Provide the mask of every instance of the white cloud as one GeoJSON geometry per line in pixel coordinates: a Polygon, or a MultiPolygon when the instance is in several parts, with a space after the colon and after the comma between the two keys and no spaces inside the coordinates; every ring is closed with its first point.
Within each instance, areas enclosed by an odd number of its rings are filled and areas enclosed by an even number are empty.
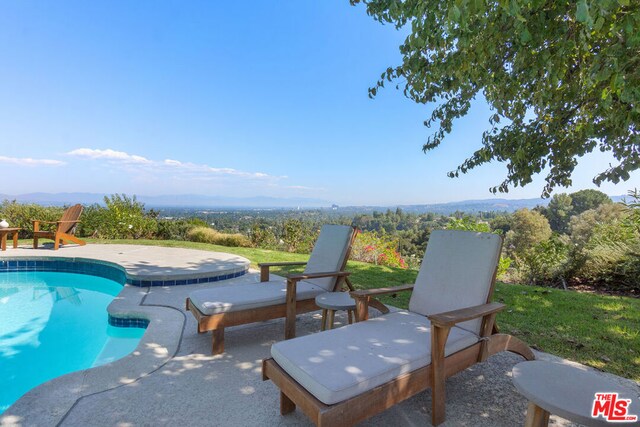
{"type": "Polygon", "coordinates": [[[291,185],[284,188],[297,190],[312,191],[326,191],[326,189],[325,188],[321,188],[311,187],[299,185],[291,185]]]}
{"type": "Polygon", "coordinates": [[[145,157],[111,149],[78,148],[67,153],[67,155],[92,159],[97,160],[106,160],[111,164],[121,164],[125,166],[135,165],[137,172],[142,172],[153,173],[170,170],[173,178],[179,178],[195,180],[209,180],[224,177],[233,178],[233,177],[251,180],[268,181],[275,181],[286,178],[281,176],[274,176],[261,172],[251,172],[243,171],[231,168],[219,167],[215,167],[204,164],[198,164],[171,159],[167,159],[160,161],[152,160],[145,157]],[[147,166],[149,168],[140,168],[147,166]]]}
{"type": "Polygon", "coordinates": [[[141,156],[129,154],[125,152],[108,149],[103,150],[99,149],[79,148],[66,153],[69,155],[94,159],[104,159],[128,163],[143,164],[149,164],[154,163],[150,160],[141,156]]]}
{"type": "Polygon", "coordinates": [[[66,164],[65,162],[57,160],[49,159],[18,158],[12,157],[0,156],[0,163],[5,163],[18,165],[23,166],[61,166],[66,164]]]}

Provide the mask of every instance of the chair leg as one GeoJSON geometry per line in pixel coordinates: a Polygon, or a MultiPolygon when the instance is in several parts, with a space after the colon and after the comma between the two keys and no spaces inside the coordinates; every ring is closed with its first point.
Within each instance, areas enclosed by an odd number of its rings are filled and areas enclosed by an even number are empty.
{"type": "Polygon", "coordinates": [[[436,426],[444,422],[446,417],[446,411],[445,402],[446,398],[445,383],[446,376],[444,359],[445,353],[445,344],[450,331],[450,327],[437,327],[432,324],[431,328],[432,350],[432,425],[436,426]]]}
{"type": "Polygon", "coordinates": [[[353,310],[348,310],[347,312],[348,318],[348,322],[349,324],[353,324],[353,319],[354,315],[353,314],[353,310]]]}
{"type": "Polygon", "coordinates": [[[212,331],[212,354],[215,355],[222,354],[224,351],[224,328],[219,328],[212,331]]]}
{"type": "Polygon", "coordinates": [[[547,411],[539,407],[534,403],[530,402],[528,406],[526,419],[525,422],[525,427],[547,427],[548,425],[550,413],[547,411]]]}
{"type": "Polygon", "coordinates": [[[280,391],[280,411],[281,415],[285,415],[294,411],[295,411],[296,407],[295,403],[284,393],[280,391]]]}
{"type": "Polygon", "coordinates": [[[33,248],[36,249],[38,248],[38,237],[34,237],[33,240],[33,248]]]}

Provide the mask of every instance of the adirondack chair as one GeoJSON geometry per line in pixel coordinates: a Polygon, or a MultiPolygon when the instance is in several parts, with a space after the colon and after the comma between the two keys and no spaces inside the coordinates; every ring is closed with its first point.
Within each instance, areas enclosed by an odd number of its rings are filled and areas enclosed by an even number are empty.
{"type": "Polygon", "coordinates": [[[79,204],[67,207],[59,221],[48,221],[32,220],[33,226],[33,248],[38,249],[38,242],[40,238],[54,239],[54,250],[58,250],[60,244],[65,244],[68,242],[72,242],[82,246],[87,243],[74,235],[74,233],[80,216],[83,210],[83,206],[79,204]],[[54,230],[40,230],[40,223],[49,224],[55,224],[54,230]]]}
{"type": "Polygon", "coordinates": [[[212,354],[224,353],[224,331],[226,327],[285,317],[285,338],[295,337],[295,318],[297,314],[321,309],[315,303],[315,297],[320,294],[338,290],[342,282],[348,280],[349,273],[344,271],[356,233],[355,227],[336,225],[323,225],[308,262],[263,263],[258,265],[261,270],[260,283],[220,286],[195,291],[190,294],[186,301],[186,308],[193,314],[197,321],[199,333],[212,331],[212,354]],[[303,274],[288,275],[286,280],[270,280],[269,269],[274,266],[293,265],[306,265],[303,274]]]}
{"type": "Polygon", "coordinates": [[[415,285],[350,292],[356,300],[358,316],[363,321],[336,329],[276,343],[271,348],[271,358],[263,360],[263,380],[271,379],[280,390],[280,410],[283,415],[299,408],[318,426],[351,425],[370,417],[428,388],[432,389],[432,425],[438,425],[445,420],[445,379],[501,351],[510,351],[521,355],[529,361],[535,357],[526,344],[514,337],[496,332],[495,316],[505,305],[491,302],[502,243],[501,237],[494,234],[447,230],[433,231],[415,285]],[[367,320],[369,299],[377,296],[413,290],[408,309],[367,320]]]}

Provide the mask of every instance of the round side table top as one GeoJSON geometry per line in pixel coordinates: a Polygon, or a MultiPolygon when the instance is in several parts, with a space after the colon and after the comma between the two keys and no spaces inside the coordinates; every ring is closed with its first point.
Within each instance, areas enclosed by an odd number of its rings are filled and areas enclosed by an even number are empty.
{"type": "Polygon", "coordinates": [[[315,299],[317,305],[322,308],[332,310],[356,310],[356,305],[355,300],[350,296],[349,292],[328,292],[323,294],[318,295],[315,299]]]}
{"type": "MultiPolygon", "coordinates": [[[[628,415],[640,415],[640,403],[638,392],[623,386],[612,379],[583,368],[567,364],[542,361],[528,361],[517,364],[513,369],[513,382],[518,391],[530,401],[545,410],[560,417],[589,426],[612,426],[602,415],[597,418],[591,417],[596,393],[618,393],[618,401],[622,399],[632,399],[628,409],[628,415]]],[[[638,425],[634,423],[626,423],[622,425],[638,425]]]]}

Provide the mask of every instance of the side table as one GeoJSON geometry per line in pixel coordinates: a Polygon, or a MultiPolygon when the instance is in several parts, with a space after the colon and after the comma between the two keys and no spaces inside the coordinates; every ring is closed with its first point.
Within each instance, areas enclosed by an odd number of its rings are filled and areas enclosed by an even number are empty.
{"type": "MultiPolygon", "coordinates": [[[[528,361],[517,364],[512,370],[513,382],[519,393],[529,399],[529,404],[525,423],[525,427],[539,427],[548,425],[549,415],[553,413],[563,418],[588,426],[611,426],[613,422],[606,419],[608,413],[615,417],[614,406],[615,400],[620,404],[622,399],[631,399],[627,408],[629,417],[640,416],[640,402],[637,391],[625,387],[613,380],[583,368],[567,364],[542,361],[528,361]],[[602,394],[598,406],[598,415],[593,417],[594,402],[597,393],[602,394]],[[617,399],[612,397],[617,393],[617,399]]],[[[616,425],[639,425],[636,423],[627,421],[622,424],[618,420],[616,425]]]]}
{"type": "Polygon", "coordinates": [[[348,317],[348,323],[352,325],[356,307],[356,302],[350,295],[348,292],[327,292],[316,297],[315,301],[317,306],[322,307],[322,326],[320,330],[333,329],[335,311],[340,310],[346,310],[348,317]]]}
{"type": "Polygon", "coordinates": [[[18,234],[21,229],[22,228],[0,228],[0,230],[1,250],[4,251],[6,250],[6,245],[7,237],[9,234],[13,234],[13,248],[17,248],[18,244],[18,234]]]}

